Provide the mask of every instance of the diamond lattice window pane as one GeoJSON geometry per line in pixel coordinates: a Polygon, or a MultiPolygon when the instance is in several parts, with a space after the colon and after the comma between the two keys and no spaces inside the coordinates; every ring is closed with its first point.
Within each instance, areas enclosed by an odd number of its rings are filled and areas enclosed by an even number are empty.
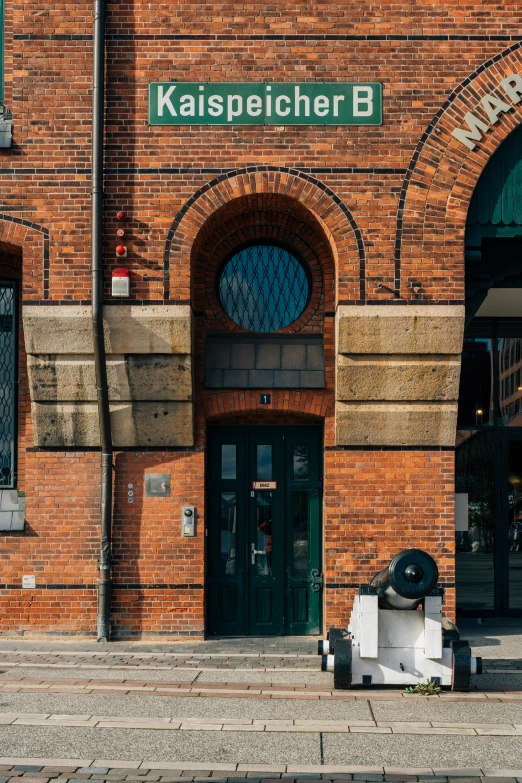
{"type": "Polygon", "coordinates": [[[278,331],[290,325],[302,314],[309,300],[310,290],[308,276],[301,262],[287,250],[278,246],[264,244],[247,247],[232,256],[223,269],[219,282],[219,295],[222,306],[229,317],[237,324],[250,331],[261,333],[278,331]]]}
{"type": "Polygon", "coordinates": [[[15,419],[15,400],[16,347],[15,314],[15,289],[13,284],[7,283],[0,283],[0,488],[14,487],[15,419]]]}

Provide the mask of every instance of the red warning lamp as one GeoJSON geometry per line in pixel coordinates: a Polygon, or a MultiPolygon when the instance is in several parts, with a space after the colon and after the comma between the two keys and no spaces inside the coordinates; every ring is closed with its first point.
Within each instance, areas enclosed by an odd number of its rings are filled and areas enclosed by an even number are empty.
{"type": "Polygon", "coordinates": [[[121,221],[125,220],[126,218],[126,213],[123,211],[119,211],[117,214],[117,219],[121,221]]]}
{"type": "Polygon", "coordinates": [[[122,245],[118,245],[116,248],[116,253],[117,257],[127,257],[127,249],[126,247],[122,245]]]}
{"type": "Polygon", "coordinates": [[[130,274],[128,268],[115,268],[112,272],[112,295],[115,297],[128,297],[130,294],[130,274]]]}

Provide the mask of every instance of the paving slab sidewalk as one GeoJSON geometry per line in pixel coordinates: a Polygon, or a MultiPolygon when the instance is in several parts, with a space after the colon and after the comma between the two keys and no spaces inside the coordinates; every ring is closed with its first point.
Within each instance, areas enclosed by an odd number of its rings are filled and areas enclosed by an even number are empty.
{"type": "Polygon", "coordinates": [[[494,650],[493,667],[499,670],[476,681],[490,686],[490,692],[466,694],[443,694],[435,698],[408,697],[399,689],[332,692],[332,675],[320,672],[315,639],[265,640],[222,640],[215,642],[152,645],[112,643],[102,648],[94,643],[62,642],[35,649],[35,642],[0,643],[0,684],[0,711],[67,716],[49,727],[47,717],[35,718],[41,725],[1,725],[0,747],[19,759],[54,760],[80,759],[82,765],[48,776],[41,770],[0,770],[0,783],[28,774],[25,783],[48,783],[52,780],[116,779],[118,768],[143,780],[160,781],[162,776],[201,777],[261,780],[263,775],[317,779],[318,775],[364,780],[417,781],[424,777],[445,783],[453,778],[468,778],[467,783],[489,783],[485,777],[520,779],[522,716],[522,672],[516,667],[522,659],[522,638],[510,627],[506,633],[480,628],[480,649],[494,650]],[[173,657],[164,668],[160,656],[175,655],[179,651],[190,656],[190,666],[173,667],[173,657]],[[264,671],[254,670],[251,658],[263,654],[264,671]],[[300,656],[307,666],[288,667],[289,656],[300,656]],[[140,715],[140,725],[130,729],[126,718],[140,715]],[[502,655],[502,639],[507,639],[512,658],[502,655]],[[348,730],[336,730],[331,723],[349,723],[348,730]],[[166,718],[172,726],[179,717],[177,728],[164,731],[166,718]],[[224,656],[229,669],[223,670],[217,656],[224,656]],[[92,724],[93,716],[104,719],[104,725],[92,724]],[[233,722],[240,719],[246,723],[239,731],[233,722]],[[487,736],[488,731],[497,734],[501,728],[505,736],[487,736]],[[87,774],[90,768],[109,771],[87,774]],[[264,733],[271,720],[269,741],[264,733]],[[266,661],[275,663],[270,672],[266,661]],[[296,721],[290,728],[284,721],[296,721]]]}

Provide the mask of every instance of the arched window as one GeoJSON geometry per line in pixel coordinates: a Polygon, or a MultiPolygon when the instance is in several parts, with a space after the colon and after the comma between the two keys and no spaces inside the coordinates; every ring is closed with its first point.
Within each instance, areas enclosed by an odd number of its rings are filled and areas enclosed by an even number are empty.
{"type": "Polygon", "coordinates": [[[310,297],[310,284],[308,274],[304,266],[296,256],[281,246],[266,243],[249,245],[234,253],[224,265],[218,280],[218,289],[219,299],[224,310],[233,322],[249,331],[260,333],[276,332],[289,326],[296,321],[306,308],[310,297]]]}

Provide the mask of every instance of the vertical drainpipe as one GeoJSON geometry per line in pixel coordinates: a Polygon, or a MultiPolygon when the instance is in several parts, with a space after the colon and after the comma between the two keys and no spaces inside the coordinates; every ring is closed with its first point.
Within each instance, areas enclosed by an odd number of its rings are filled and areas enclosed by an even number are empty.
{"type": "Polygon", "coordinates": [[[92,296],[92,318],[96,383],[101,451],[101,488],[100,519],[101,525],[97,611],[97,639],[101,642],[110,640],[111,561],[112,481],[112,470],[113,454],[103,322],[103,261],[102,254],[104,119],[105,101],[104,90],[105,68],[105,0],[94,0],[93,70],[92,156],[91,248],[92,296]]]}

